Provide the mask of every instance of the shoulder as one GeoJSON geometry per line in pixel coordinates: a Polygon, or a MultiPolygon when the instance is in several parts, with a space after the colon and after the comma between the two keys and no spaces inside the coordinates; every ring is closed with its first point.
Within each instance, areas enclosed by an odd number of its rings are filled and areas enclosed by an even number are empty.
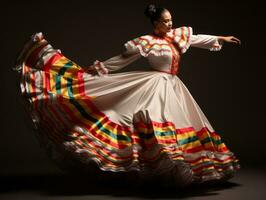
{"type": "Polygon", "coordinates": [[[193,31],[192,27],[188,26],[184,26],[180,27],[172,29],[172,33],[171,33],[173,38],[173,42],[177,44],[178,44],[179,48],[183,54],[184,53],[185,53],[189,47],[191,42],[191,36],[193,35],[193,31]]]}
{"type": "Polygon", "coordinates": [[[142,56],[146,57],[151,54],[158,56],[162,55],[169,54],[170,48],[168,44],[164,39],[151,35],[144,35],[137,37],[126,42],[125,45],[126,49],[129,51],[138,51],[140,52],[142,56]]]}
{"type": "Polygon", "coordinates": [[[191,36],[193,33],[193,31],[192,27],[188,26],[183,26],[181,27],[180,27],[172,29],[173,33],[174,36],[177,37],[179,36],[180,37],[182,36],[187,37],[191,36]]]}

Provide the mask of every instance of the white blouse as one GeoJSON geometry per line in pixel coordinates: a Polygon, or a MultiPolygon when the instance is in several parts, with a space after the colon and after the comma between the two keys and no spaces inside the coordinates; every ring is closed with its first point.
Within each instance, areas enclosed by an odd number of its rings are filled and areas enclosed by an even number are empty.
{"type": "MultiPolygon", "coordinates": [[[[174,29],[167,33],[165,37],[159,37],[155,35],[146,35],[138,37],[129,41],[124,44],[126,49],[124,53],[113,57],[102,62],[103,66],[107,72],[112,72],[120,69],[128,65],[141,57],[144,57],[148,59],[149,63],[154,70],[160,71],[172,74],[174,75],[177,74],[179,67],[180,56],[187,51],[190,46],[193,47],[208,49],[211,51],[219,51],[222,47],[222,43],[219,42],[217,36],[209,35],[202,34],[194,35],[191,27],[182,27],[174,29]]],[[[98,66],[96,68],[99,75],[103,75],[100,71],[98,66]]]]}

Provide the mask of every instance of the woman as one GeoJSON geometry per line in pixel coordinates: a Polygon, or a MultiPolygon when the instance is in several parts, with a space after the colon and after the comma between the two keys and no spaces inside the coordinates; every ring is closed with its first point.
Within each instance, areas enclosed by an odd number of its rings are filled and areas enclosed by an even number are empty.
{"type": "Polygon", "coordinates": [[[43,37],[41,33],[33,35],[31,39],[25,46],[18,59],[17,69],[22,73],[21,85],[22,93],[28,101],[31,115],[38,130],[39,139],[49,154],[58,164],[67,168],[70,159],[75,160],[75,166],[80,165],[85,170],[95,163],[102,171],[125,172],[133,171],[137,172],[140,178],[149,179],[155,177],[161,177],[162,182],[179,186],[186,186],[192,183],[201,183],[213,181],[223,181],[229,179],[239,167],[238,161],[221,140],[220,136],[216,133],[199,107],[177,75],[180,57],[191,46],[217,51],[221,49],[223,42],[240,44],[240,40],[232,36],[193,35],[191,27],[172,28],[172,20],[170,12],[164,8],[158,8],[153,5],[149,5],[144,12],[154,26],[153,34],[138,37],[125,43],[126,51],[120,55],[111,58],[103,62],[97,61],[90,67],[82,68],[65,57],[60,51],[53,48],[43,37]],[[147,58],[153,70],[118,73],[110,73],[126,66],[141,57],[147,58]]]}

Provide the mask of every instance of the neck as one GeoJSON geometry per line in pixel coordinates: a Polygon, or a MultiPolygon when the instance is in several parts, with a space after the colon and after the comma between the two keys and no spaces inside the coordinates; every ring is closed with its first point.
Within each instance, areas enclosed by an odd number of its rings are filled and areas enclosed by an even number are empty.
{"type": "Polygon", "coordinates": [[[161,37],[167,36],[166,35],[166,33],[164,32],[162,32],[156,29],[155,28],[153,32],[154,34],[155,35],[161,37]]]}

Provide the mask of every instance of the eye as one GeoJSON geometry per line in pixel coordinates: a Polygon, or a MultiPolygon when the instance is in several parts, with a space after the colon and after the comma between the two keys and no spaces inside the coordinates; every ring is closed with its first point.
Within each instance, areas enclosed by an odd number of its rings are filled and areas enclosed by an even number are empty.
{"type": "Polygon", "coordinates": [[[172,22],[172,20],[170,19],[168,20],[163,21],[166,23],[172,22]]]}

